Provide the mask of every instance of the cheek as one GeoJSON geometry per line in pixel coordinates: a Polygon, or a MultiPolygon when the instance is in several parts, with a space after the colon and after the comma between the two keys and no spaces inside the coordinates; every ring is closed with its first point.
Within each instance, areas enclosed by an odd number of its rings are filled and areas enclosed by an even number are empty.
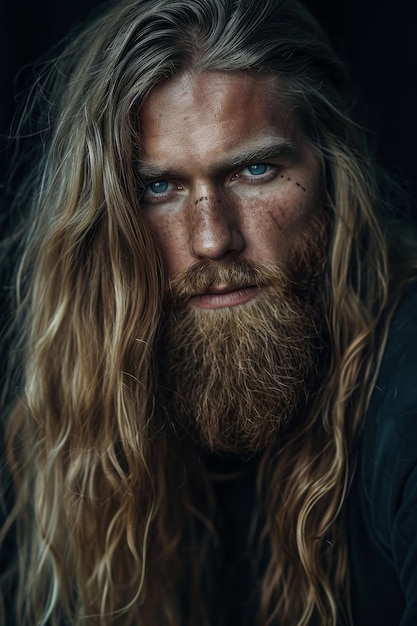
{"type": "Polygon", "coordinates": [[[263,197],[255,207],[249,212],[251,225],[252,239],[252,256],[259,258],[263,256],[265,260],[279,263],[285,266],[298,242],[304,240],[319,210],[318,195],[298,190],[294,193],[284,193],[271,197],[263,197]]]}
{"type": "Polygon", "coordinates": [[[251,214],[252,220],[260,226],[264,230],[270,228],[272,223],[280,232],[289,234],[294,231],[302,230],[307,226],[318,211],[319,205],[317,194],[296,190],[285,193],[277,194],[273,196],[264,195],[260,197],[256,207],[252,206],[251,214]]]}
{"type": "Polygon", "coordinates": [[[161,255],[165,270],[169,276],[182,270],[182,259],[188,249],[188,243],[183,223],[178,216],[161,215],[159,216],[148,217],[147,221],[157,247],[161,255]]]}

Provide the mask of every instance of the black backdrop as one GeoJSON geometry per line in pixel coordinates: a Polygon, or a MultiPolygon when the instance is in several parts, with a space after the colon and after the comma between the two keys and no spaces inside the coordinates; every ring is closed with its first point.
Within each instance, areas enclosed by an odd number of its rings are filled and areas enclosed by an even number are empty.
{"type": "MultiPolygon", "coordinates": [[[[370,0],[305,0],[305,4],[321,21],[334,44],[350,69],[350,73],[361,104],[359,121],[372,131],[371,137],[380,162],[404,182],[416,201],[417,197],[417,32],[417,3],[413,0],[383,0],[374,3],[370,0]]],[[[5,180],[7,170],[8,154],[5,141],[15,109],[15,96],[31,79],[31,71],[28,67],[68,33],[70,29],[100,4],[100,0],[0,0],[0,119],[0,133],[3,139],[0,154],[0,179],[5,180]]]]}

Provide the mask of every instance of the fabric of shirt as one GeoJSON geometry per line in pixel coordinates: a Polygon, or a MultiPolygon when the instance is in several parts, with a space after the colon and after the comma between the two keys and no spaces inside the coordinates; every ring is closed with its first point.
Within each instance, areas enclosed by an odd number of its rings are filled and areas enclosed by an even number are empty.
{"type": "Polygon", "coordinates": [[[405,295],[393,319],[383,359],[364,424],[355,476],[349,503],[349,514],[350,560],[352,572],[354,620],[355,626],[417,626],[417,292],[414,288],[405,295]]]}

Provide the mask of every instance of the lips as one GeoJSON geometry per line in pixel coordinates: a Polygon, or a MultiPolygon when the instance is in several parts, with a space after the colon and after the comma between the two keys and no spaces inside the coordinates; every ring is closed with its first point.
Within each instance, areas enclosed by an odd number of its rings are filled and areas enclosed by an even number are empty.
{"type": "Polygon", "coordinates": [[[191,297],[192,304],[199,308],[206,309],[213,309],[222,308],[230,306],[235,306],[247,302],[258,295],[260,291],[260,288],[254,285],[238,287],[234,286],[213,286],[206,290],[203,294],[191,297]]]}

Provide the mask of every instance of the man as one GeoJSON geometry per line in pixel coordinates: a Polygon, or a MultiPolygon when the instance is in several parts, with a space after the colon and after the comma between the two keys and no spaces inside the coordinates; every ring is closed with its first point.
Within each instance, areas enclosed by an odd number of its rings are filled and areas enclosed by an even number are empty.
{"type": "Polygon", "coordinates": [[[57,63],[46,147],[33,197],[33,216],[17,281],[22,298],[16,325],[19,392],[8,418],[8,463],[14,480],[15,506],[4,527],[16,526],[18,553],[13,623],[36,624],[210,625],[409,625],[417,621],[416,406],[413,391],[416,301],[412,286],[416,265],[412,245],[388,228],[371,165],[343,101],[344,81],[340,65],[315,22],[296,1],[133,0],[118,3],[70,43],[57,63]]]}

